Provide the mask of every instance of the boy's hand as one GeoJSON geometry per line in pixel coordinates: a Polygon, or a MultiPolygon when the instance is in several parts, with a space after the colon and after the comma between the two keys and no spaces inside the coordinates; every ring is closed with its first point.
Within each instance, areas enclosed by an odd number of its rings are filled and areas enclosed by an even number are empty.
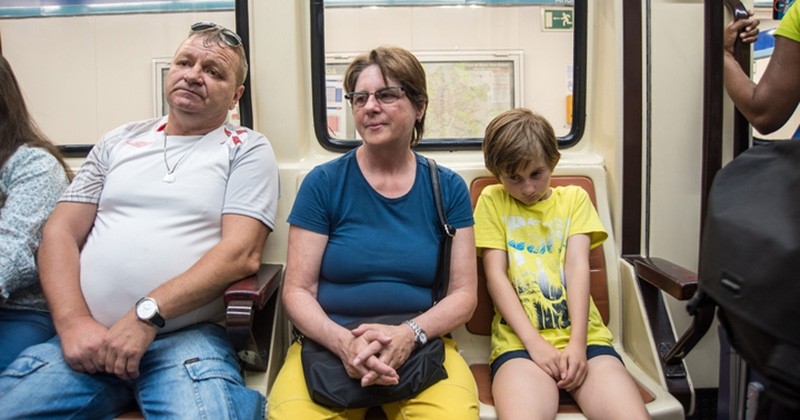
{"type": "Polygon", "coordinates": [[[568,391],[572,391],[581,385],[585,379],[587,371],[586,346],[577,344],[570,343],[560,354],[559,365],[561,376],[557,383],[558,388],[568,391]]]}
{"type": "Polygon", "coordinates": [[[543,342],[533,348],[527,348],[528,352],[535,364],[543,370],[557,382],[561,379],[560,366],[559,368],[560,353],[557,349],[548,343],[542,340],[543,342]]]}

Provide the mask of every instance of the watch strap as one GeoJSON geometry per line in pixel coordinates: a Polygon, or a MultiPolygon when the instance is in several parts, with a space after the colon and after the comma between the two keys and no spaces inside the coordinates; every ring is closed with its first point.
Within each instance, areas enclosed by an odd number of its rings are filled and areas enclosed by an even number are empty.
{"type": "Polygon", "coordinates": [[[413,331],[415,335],[415,342],[417,346],[423,346],[427,341],[427,336],[423,329],[417,324],[412,320],[403,321],[403,324],[408,325],[413,331]]]}
{"type": "Polygon", "coordinates": [[[150,322],[160,328],[163,328],[165,325],[165,319],[158,312],[156,313],[155,313],[153,317],[148,320],[150,322]]]}
{"type": "Polygon", "coordinates": [[[135,310],[137,318],[145,322],[151,323],[159,328],[163,328],[165,325],[165,320],[160,314],[157,302],[151,297],[146,296],[137,301],[135,306],[135,310]],[[155,307],[155,312],[149,317],[140,317],[138,310],[140,305],[146,301],[152,302],[155,307]]]}

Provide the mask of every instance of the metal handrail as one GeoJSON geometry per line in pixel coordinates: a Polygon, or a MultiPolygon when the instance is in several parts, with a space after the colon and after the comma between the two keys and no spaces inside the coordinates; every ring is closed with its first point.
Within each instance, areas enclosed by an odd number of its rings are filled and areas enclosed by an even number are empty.
{"type": "MultiPolygon", "coordinates": [[[[703,154],[701,212],[701,233],[706,214],[708,192],[714,177],[721,168],[722,130],[722,92],[724,87],[722,80],[718,75],[723,71],[722,53],[723,43],[722,13],[718,1],[706,0],[705,5],[706,20],[705,35],[704,101],[703,108],[703,154]]],[[[700,288],[686,307],[692,316],[692,323],[675,344],[663,357],[663,361],[668,365],[678,364],[695,346],[713,324],[716,307],[700,288]]],[[[734,138],[735,155],[745,150],[749,143],[749,123],[738,110],[735,117],[734,138]]],[[[750,49],[737,40],[735,47],[736,60],[749,76],[750,49]]],[[[731,12],[736,20],[749,18],[749,13],[739,0],[725,0],[724,4],[731,12]]]]}

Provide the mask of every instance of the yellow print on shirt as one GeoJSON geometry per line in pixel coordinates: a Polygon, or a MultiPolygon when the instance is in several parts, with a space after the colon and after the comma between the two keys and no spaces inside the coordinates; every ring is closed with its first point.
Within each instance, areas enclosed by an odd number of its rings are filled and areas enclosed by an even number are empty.
{"type": "MultiPolygon", "coordinates": [[[[511,257],[511,263],[516,266],[515,284],[516,292],[529,318],[536,321],[538,329],[562,329],[570,326],[570,320],[567,306],[565,277],[561,257],[566,245],[563,236],[568,224],[562,219],[556,218],[541,225],[549,235],[536,237],[532,235],[524,235],[526,225],[530,225],[515,219],[515,223],[509,223],[509,228],[513,225],[521,229],[512,231],[520,234],[528,240],[510,239],[507,244],[511,257]]],[[[539,224],[538,219],[534,224],[539,224]]]]}

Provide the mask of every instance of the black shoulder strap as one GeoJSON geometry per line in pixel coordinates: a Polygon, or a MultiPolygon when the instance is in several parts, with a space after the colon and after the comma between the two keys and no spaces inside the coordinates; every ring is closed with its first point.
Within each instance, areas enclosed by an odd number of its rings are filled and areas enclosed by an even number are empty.
{"type": "Polygon", "coordinates": [[[452,240],[455,234],[455,229],[447,222],[446,213],[444,209],[439,178],[438,168],[436,163],[433,159],[427,158],[429,166],[433,192],[434,200],[437,211],[440,227],[443,232],[438,261],[436,278],[432,289],[434,305],[446,295],[449,283],[450,266],[451,250],[452,240]]]}

